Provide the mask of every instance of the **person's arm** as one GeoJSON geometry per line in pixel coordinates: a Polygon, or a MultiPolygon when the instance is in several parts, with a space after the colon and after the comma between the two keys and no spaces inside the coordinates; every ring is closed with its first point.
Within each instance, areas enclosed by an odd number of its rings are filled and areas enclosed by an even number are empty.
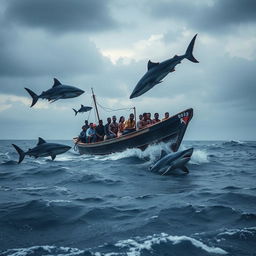
{"type": "Polygon", "coordinates": [[[111,129],[112,127],[110,123],[109,128],[109,133],[115,135],[115,134],[111,129]]]}

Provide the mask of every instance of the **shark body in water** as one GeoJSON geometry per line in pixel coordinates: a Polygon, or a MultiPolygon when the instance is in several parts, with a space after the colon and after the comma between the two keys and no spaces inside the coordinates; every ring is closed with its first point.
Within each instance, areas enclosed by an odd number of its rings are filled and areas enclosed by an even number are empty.
{"type": "Polygon", "coordinates": [[[181,151],[175,153],[171,153],[167,154],[168,153],[162,153],[161,158],[154,164],[150,167],[150,171],[160,173],[158,174],[164,175],[168,174],[171,170],[180,169],[186,173],[190,173],[186,165],[190,160],[193,153],[193,148],[189,148],[189,149],[181,151]]]}

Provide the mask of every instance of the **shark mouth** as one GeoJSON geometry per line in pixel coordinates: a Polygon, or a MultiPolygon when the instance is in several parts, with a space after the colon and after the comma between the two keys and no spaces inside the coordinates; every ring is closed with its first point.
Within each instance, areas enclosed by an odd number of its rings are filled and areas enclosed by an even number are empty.
{"type": "Polygon", "coordinates": [[[182,155],[182,159],[190,159],[193,153],[193,148],[189,148],[191,149],[186,150],[183,156],[182,155]]]}

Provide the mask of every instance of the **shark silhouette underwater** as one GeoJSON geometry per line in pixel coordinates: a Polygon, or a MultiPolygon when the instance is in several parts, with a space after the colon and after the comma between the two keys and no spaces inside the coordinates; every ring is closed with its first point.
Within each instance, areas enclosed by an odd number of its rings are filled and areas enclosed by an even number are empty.
{"type": "Polygon", "coordinates": [[[185,58],[191,61],[192,62],[196,63],[200,62],[194,58],[193,54],[193,50],[195,41],[197,34],[196,34],[191,41],[184,55],[179,55],[181,56],[175,55],[174,57],[164,61],[160,63],[156,63],[152,62],[149,59],[148,64],[148,70],[144,75],[139,81],[135,87],[131,95],[130,94],[130,99],[137,97],[143,94],[154,87],[156,85],[162,82],[162,79],[166,77],[170,72],[174,72],[175,70],[175,66],[181,63],[181,61],[185,58]]]}

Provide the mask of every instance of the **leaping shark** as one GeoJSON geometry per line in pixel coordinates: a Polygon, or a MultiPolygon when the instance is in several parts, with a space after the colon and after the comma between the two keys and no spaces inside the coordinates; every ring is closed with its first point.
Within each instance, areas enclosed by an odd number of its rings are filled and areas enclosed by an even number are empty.
{"type": "Polygon", "coordinates": [[[156,63],[152,62],[149,59],[148,64],[148,70],[142,78],[140,79],[135,88],[130,96],[130,99],[137,97],[143,94],[152,88],[156,85],[162,82],[162,79],[167,76],[170,72],[174,72],[175,70],[175,66],[181,63],[181,61],[185,58],[195,63],[196,63],[200,62],[194,58],[193,54],[193,50],[195,41],[197,34],[196,34],[191,41],[187,49],[185,54],[180,56],[176,55],[172,58],[164,61],[160,63],[156,63]]]}
{"type": "Polygon", "coordinates": [[[42,99],[46,99],[49,101],[53,102],[58,100],[61,99],[73,98],[79,96],[84,93],[84,91],[76,87],[68,85],[61,84],[61,83],[58,79],[54,78],[54,83],[52,87],[46,91],[44,91],[39,95],[38,95],[31,90],[27,88],[24,89],[29,93],[32,98],[32,103],[30,107],[34,106],[40,97],[42,99]]]}
{"type": "Polygon", "coordinates": [[[75,113],[75,117],[78,113],[81,113],[89,111],[93,108],[92,107],[86,106],[85,106],[81,104],[81,108],[78,110],[77,110],[73,108],[71,109],[73,109],[75,113]]]}
{"type": "Polygon", "coordinates": [[[187,167],[185,166],[190,160],[193,153],[193,148],[189,148],[189,149],[182,151],[174,153],[170,153],[168,154],[163,151],[160,159],[154,164],[149,168],[152,172],[157,172],[161,174],[162,175],[166,175],[169,171],[177,169],[180,169],[186,173],[189,173],[189,171],[187,167]]]}
{"type": "Polygon", "coordinates": [[[71,147],[66,145],[54,143],[48,143],[43,139],[39,137],[38,141],[37,146],[31,149],[30,149],[26,152],[25,152],[15,144],[12,144],[14,148],[15,148],[19,155],[19,159],[18,163],[21,163],[26,155],[36,157],[34,158],[42,157],[51,156],[52,160],[54,160],[56,156],[56,155],[64,153],[70,149],[71,147]]]}

